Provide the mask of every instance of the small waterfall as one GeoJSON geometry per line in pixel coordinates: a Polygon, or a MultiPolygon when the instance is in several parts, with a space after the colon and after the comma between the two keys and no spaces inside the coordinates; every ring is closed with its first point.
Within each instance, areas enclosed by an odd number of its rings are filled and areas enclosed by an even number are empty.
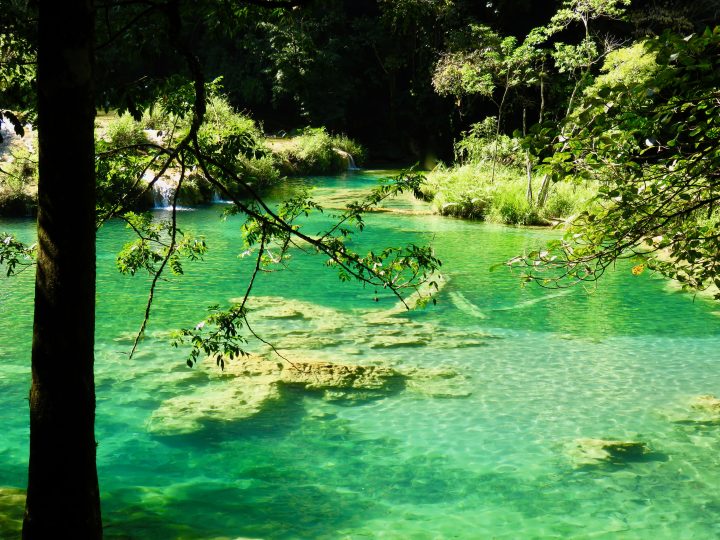
{"type": "MultiPolygon", "coordinates": [[[[163,176],[156,179],[155,174],[151,171],[146,171],[143,176],[143,180],[148,184],[152,183],[151,193],[152,199],[152,205],[155,210],[171,210],[173,201],[179,184],[179,174],[163,176]]],[[[193,207],[178,206],[174,207],[176,211],[190,211],[193,207]]]]}
{"type": "Polygon", "coordinates": [[[225,200],[222,196],[217,190],[213,190],[211,202],[214,204],[231,204],[231,201],[225,200]]]}
{"type": "Polygon", "coordinates": [[[154,207],[157,208],[165,209],[170,207],[175,192],[176,186],[160,178],[153,185],[153,197],[154,207]]]}
{"type": "Polygon", "coordinates": [[[347,169],[345,170],[352,171],[356,171],[361,169],[356,166],[353,156],[348,152],[339,148],[333,148],[334,152],[343,159],[347,161],[347,169]]]}
{"type": "Polygon", "coordinates": [[[348,168],[346,168],[350,171],[355,171],[360,170],[360,168],[356,166],[353,156],[349,153],[345,153],[347,154],[348,164],[348,168]]]}
{"type": "Polygon", "coordinates": [[[177,185],[177,183],[165,178],[160,178],[156,179],[152,171],[146,171],[142,179],[149,184],[149,183],[155,181],[152,185],[152,191],[153,207],[156,209],[166,209],[171,207],[172,201],[177,185]]]}

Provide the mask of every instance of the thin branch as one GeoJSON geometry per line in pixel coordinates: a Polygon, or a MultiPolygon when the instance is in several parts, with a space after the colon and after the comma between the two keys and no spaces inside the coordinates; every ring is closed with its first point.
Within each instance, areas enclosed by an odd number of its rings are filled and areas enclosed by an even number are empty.
{"type": "Polygon", "coordinates": [[[139,13],[129,21],[120,29],[113,34],[110,35],[107,40],[95,47],[95,50],[100,50],[108,46],[138,23],[137,22],[156,9],[157,9],[157,5],[154,4],[139,13]]]}
{"type": "Polygon", "coordinates": [[[129,358],[133,357],[139,343],[143,336],[149,320],[152,305],[157,284],[167,264],[175,253],[177,234],[177,202],[179,197],[180,191],[185,175],[185,166],[184,161],[181,161],[182,168],[176,191],[175,191],[172,203],[171,217],[172,225],[170,231],[171,238],[165,255],[160,265],[153,278],[150,289],[143,320],[139,331],[136,336],[131,350],[129,354],[129,358]]]}

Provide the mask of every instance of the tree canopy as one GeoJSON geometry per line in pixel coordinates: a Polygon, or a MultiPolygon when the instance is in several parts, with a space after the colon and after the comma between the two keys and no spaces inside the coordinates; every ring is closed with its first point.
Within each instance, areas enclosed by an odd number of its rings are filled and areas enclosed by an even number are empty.
{"type": "Polygon", "coordinates": [[[606,75],[598,77],[596,84],[587,90],[581,109],[566,121],[566,129],[555,145],[556,151],[546,162],[546,169],[558,179],[567,176],[598,179],[601,186],[593,205],[573,220],[565,241],[552,243],[550,249],[535,253],[525,260],[534,270],[526,276],[549,284],[558,280],[580,281],[596,279],[619,258],[639,256],[644,260],[633,269],[637,273],[643,272],[645,265],[679,281],[695,291],[720,285],[718,214],[720,152],[717,110],[720,27],[685,37],[669,33],[607,58],[606,75]],[[633,70],[619,69],[616,65],[624,57],[634,57],[633,70]]]}

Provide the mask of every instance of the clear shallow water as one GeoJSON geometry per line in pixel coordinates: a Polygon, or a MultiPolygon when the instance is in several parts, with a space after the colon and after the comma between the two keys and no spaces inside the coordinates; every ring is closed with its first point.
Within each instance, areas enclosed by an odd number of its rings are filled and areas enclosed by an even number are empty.
{"type": "MultiPolygon", "coordinates": [[[[517,278],[505,270],[489,271],[489,267],[549,238],[550,231],[508,228],[423,215],[385,213],[369,215],[364,236],[369,245],[433,242],[448,280],[434,307],[398,316],[392,326],[370,328],[363,316],[391,308],[395,301],[355,285],[341,284],[320,259],[296,252],[289,270],[261,276],[254,293],[260,298],[281,296],[312,311],[305,320],[258,320],[255,329],[279,344],[290,343],[288,358],[318,358],[350,363],[381,363],[401,369],[442,367],[463,374],[451,381],[458,397],[444,398],[419,386],[353,406],[326,401],[311,393],[290,395],[248,420],[205,423],[191,434],[155,435],[148,428],[150,417],[168,398],[202,390],[198,374],[185,368],[182,352],[168,346],[166,331],[198,323],[206,306],[243,295],[250,261],[239,261],[238,221],[219,222],[220,206],[181,213],[181,226],[206,235],[211,251],[204,263],[186,267],[186,276],[161,283],[148,337],[134,360],[126,359],[147,295],[148,279],[122,277],[114,270],[114,256],[128,233],[117,223],[104,227],[99,237],[97,350],[98,456],[107,538],[167,539],[172,538],[381,538],[385,539],[568,538],[720,538],[720,424],[672,421],[691,416],[689,401],[698,394],[720,394],[720,319],[714,304],[671,291],[664,281],[645,275],[634,277],[624,265],[606,277],[591,294],[579,289],[561,292],[519,287],[517,278]],[[579,437],[642,440],[653,450],[643,460],[576,468],[566,454],[566,446],[579,437]],[[482,346],[468,346],[468,339],[482,342],[482,346]]],[[[0,278],[0,361],[0,426],[0,486],[24,487],[27,463],[27,394],[33,275],[27,272],[12,280],[0,278]]],[[[317,179],[316,196],[330,206],[373,183],[372,176],[317,179]]],[[[30,240],[34,225],[25,221],[3,221],[0,226],[30,240]]],[[[319,217],[307,224],[309,234],[319,232],[327,218],[319,217]]],[[[423,211],[424,205],[406,200],[391,205],[423,211]]]]}

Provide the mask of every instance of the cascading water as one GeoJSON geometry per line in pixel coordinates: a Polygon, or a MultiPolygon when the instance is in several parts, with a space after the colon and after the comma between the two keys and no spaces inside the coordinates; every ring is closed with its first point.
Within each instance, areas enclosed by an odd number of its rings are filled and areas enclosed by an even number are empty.
{"type": "Polygon", "coordinates": [[[215,204],[228,204],[232,201],[229,201],[223,198],[221,194],[216,190],[214,190],[212,196],[211,202],[215,204]]]}
{"type": "Polygon", "coordinates": [[[175,185],[160,178],[153,185],[153,199],[155,208],[169,208],[171,205],[172,199],[174,195],[176,187],[175,185]]]}
{"type": "Polygon", "coordinates": [[[355,171],[360,170],[360,168],[356,166],[353,156],[349,153],[347,153],[348,165],[347,169],[350,171],[355,171]]]}
{"type": "Polygon", "coordinates": [[[333,148],[334,152],[343,159],[347,161],[347,169],[345,170],[352,171],[356,171],[360,169],[356,164],[352,155],[348,152],[342,149],[338,148],[333,148]]]}
{"type": "Polygon", "coordinates": [[[171,206],[177,184],[171,180],[164,178],[155,179],[154,174],[148,170],[142,178],[148,183],[152,182],[152,189],[153,207],[156,209],[167,209],[171,206]]]}

